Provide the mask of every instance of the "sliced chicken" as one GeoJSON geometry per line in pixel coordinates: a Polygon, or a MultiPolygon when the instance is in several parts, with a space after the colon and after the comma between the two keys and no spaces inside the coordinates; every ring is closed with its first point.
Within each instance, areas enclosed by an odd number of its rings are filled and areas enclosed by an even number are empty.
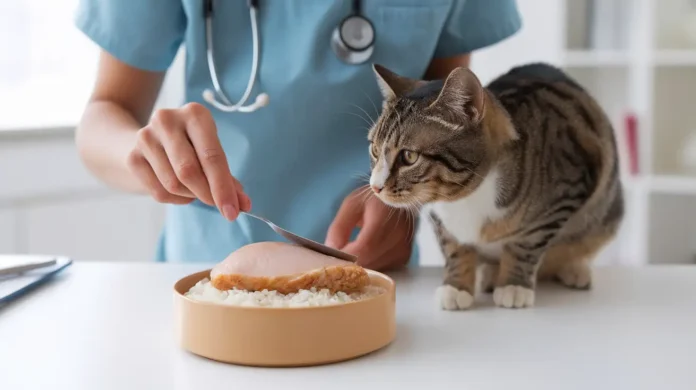
{"type": "Polygon", "coordinates": [[[348,293],[359,291],[371,282],[368,275],[362,267],[353,263],[321,254],[300,246],[278,242],[261,242],[245,246],[232,253],[223,261],[215,266],[211,271],[211,284],[219,290],[240,289],[250,291],[275,290],[283,294],[287,294],[314,287],[318,289],[328,289],[332,292],[342,291],[348,293]]]}

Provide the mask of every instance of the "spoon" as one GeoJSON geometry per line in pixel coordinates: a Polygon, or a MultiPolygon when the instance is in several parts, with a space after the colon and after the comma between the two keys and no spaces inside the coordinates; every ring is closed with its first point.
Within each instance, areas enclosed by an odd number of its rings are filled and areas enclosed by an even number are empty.
{"type": "Polygon", "coordinates": [[[304,247],[329,256],[356,263],[357,257],[336,249],[327,246],[306,238],[300,236],[281,228],[267,219],[247,212],[241,211],[241,213],[265,223],[278,234],[291,241],[304,247]]]}

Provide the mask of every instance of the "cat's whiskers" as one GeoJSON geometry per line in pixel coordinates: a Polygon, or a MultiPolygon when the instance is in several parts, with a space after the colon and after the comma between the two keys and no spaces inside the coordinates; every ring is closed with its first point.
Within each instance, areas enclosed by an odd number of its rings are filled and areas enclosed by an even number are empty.
{"type": "Polygon", "coordinates": [[[371,122],[371,121],[356,113],[350,112],[344,112],[340,114],[348,114],[359,118],[363,120],[368,126],[365,128],[364,129],[369,131],[374,125],[374,122],[371,122]]]}
{"type": "Polygon", "coordinates": [[[388,215],[384,222],[386,224],[393,214],[394,210],[394,208],[390,207],[388,207],[389,211],[388,215]]]}
{"type": "Polygon", "coordinates": [[[372,191],[369,185],[363,185],[356,190],[359,197],[365,198],[371,195],[372,195],[372,191]]]}
{"type": "Polygon", "coordinates": [[[377,106],[374,101],[369,95],[370,94],[366,93],[361,87],[361,92],[366,96],[372,105],[375,111],[376,116],[379,116],[380,112],[377,108],[377,106]]]}
{"type": "Polygon", "coordinates": [[[428,197],[435,197],[437,198],[433,200],[443,200],[450,201],[452,200],[449,195],[445,194],[442,193],[436,190],[433,190],[427,189],[423,191],[428,197]]]}
{"type": "Polygon", "coordinates": [[[424,206],[424,203],[417,198],[412,196],[407,197],[409,198],[404,198],[399,204],[399,208],[407,211],[411,216],[416,217],[420,214],[421,210],[424,206]]]}
{"type": "Polygon", "coordinates": [[[360,181],[361,182],[369,183],[370,179],[370,175],[363,172],[357,172],[351,175],[352,178],[360,181]]]}
{"type": "Polygon", "coordinates": [[[410,229],[411,231],[410,225],[411,227],[411,214],[410,212],[406,212],[405,215],[407,227],[407,236],[411,236],[410,229]]]}
{"type": "Polygon", "coordinates": [[[362,187],[357,194],[357,195],[360,199],[360,204],[361,206],[365,204],[370,198],[370,197],[374,195],[371,189],[368,185],[364,185],[366,186],[362,186],[362,187]]]}
{"type": "Polygon", "coordinates": [[[364,113],[367,118],[366,120],[369,125],[370,128],[374,126],[375,124],[375,119],[373,119],[371,115],[361,107],[355,104],[351,103],[351,107],[352,106],[358,109],[363,113],[364,113]]]}
{"type": "Polygon", "coordinates": [[[432,216],[429,212],[419,212],[426,206],[422,202],[416,199],[415,202],[419,203],[420,209],[417,213],[414,213],[414,217],[416,217],[419,215],[424,216],[428,219],[431,224],[431,226],[435,226],[436,225],[434,220],[432,216]]]}
{"type": "MultiPolygon", "coordinates": [[[[470,173],[471,174],[478,177],[483,180],[485,179],[483,176],[475,172],[469,168],[466,168],[470,173]]],[[[460,183],[452,182],[447,183],[450,184],[456,185],[463,188],[467,188],[469,186],[460,183]]]]}
{"type": "Polygon", "coordinates": [[[415,237],[416,229],[416,222],[418,214],[418,210],[413,210],[418,206],[414,204],[409,204],[409,206],[407,214],[407,218],[409,222],[409,234],[411,241],[415,237]]]}
{"type": "Polygon", "coordinates": [[[398,209],[394,207],[391,207],[389,208],[396,212],[396,225],[398,226],[401,221],[401,215],[404,214],[403,211],[398,209]]]}
{"type": "Polygon", "coordinates": [[[404,213],[398,212],[397,213],[397,218],[396,225],[399,225],[400,220],[401,216],[404,213]]]}
{"type": "Polygon", "coordinates": [[[466,167],[466,170],[470,172],[472,174],[482,179],[484,179],[484,177],[476,172],[470,168],[466,167]]]}
{"type": "MultiPolygon", "coordinates": [[[[368,126],[364,130],[370,131],[374,126],[376,122],[376,119],[379,115],[379,111],[377,114],[375,118],[374,118],[369,114],[362,108],[355,104],[346,100],[342,100],[342,103],[348,105],[358,108],[365,116],[358,113],[347,111],[336,112],[336,114],[347,114],[355,116],[362,119],[368,126]]],[[[371,103],[374,107],[374,102],[371,101],[371,103]]],[[[369,100],[369,95],[365,94],[368,98],[369,100]]]]}

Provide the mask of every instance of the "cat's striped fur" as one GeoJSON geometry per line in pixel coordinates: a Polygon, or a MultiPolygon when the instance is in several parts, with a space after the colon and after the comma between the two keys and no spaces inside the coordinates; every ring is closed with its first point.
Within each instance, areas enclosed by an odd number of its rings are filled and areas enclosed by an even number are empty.
{"type": "Polygon", "coordinates": [[[377,78],[385,98],[381,116],[369,133],[372,166],[371,185],[381,200],[393,206],[423,208],[432,219],[446,262],[444,284],[439,290],[441,306],[446,309],[464,309],[472,304],[475,291],[477,265],[484,265],[483,284],[485,290],[494,292],[494,302],[503,307],[524,307],[533,305],[537,278],[555,277],[569,287],[588,288],[591,282],[590,262],[604,245],[613,238],[623,218],[623,197],[619,177],[619,164],[613,130],[610,121],[595,100],[581,87],[560,70],[546,64],[532,64],[513,69],[484,88],[472,72],[464,68],[455,69],[444,82],[405,79],[376,64],[377,78]]]}

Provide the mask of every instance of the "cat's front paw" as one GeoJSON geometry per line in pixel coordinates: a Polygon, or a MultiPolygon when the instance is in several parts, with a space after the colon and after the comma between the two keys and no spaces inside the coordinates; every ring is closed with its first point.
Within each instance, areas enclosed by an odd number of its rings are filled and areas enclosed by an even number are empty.
{"type": "Polygon", "coordinates": [[[530,307],[534,305],[535,291],[521,286],[511,285],[496,287],[494,291],[493,298],[494,301],[497,306],[508,308],[517,308],[530,307]]]}
{"type": "Polygon", "coordinates": [[[558,272],[557,276],[561,283],[568,287],[578,289],[590,289],[592,275],[590,267],[585,263],[575,262],[567,265],[558,272]]]}
{"type": "Polygon", "coordinates": [[[460,290],[450,285],[443,285],[437,288],[437,297],[440,307],[445,310],[458,310],[467,309],[473,305],[474,297],[470,293],[464,290],[460,290]]]}

